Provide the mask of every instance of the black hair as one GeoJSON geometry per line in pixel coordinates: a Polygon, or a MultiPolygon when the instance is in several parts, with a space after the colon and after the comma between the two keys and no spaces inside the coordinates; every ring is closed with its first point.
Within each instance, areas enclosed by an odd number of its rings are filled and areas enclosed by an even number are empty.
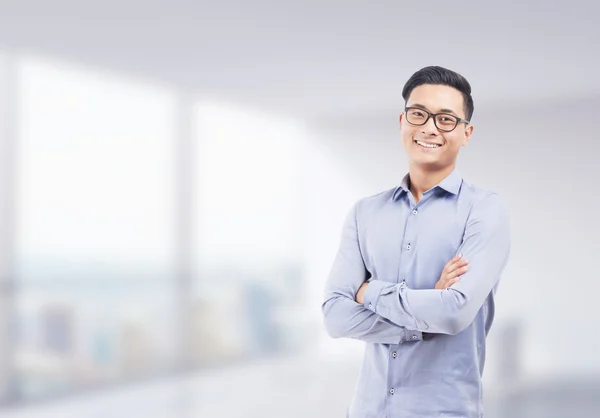
{"type": "Polygon", "coordinates": [[[438,66],[429,66],[421,69],[413,74],[405,84],[402,92],[402,96],[406,103],[413,89],[424,84],[445,85],[456,89],[463,95],[465,118],[470,121],[474,110],[474,105],[471,93],[471,86],[465,77],[451,70],[438,66]]]}

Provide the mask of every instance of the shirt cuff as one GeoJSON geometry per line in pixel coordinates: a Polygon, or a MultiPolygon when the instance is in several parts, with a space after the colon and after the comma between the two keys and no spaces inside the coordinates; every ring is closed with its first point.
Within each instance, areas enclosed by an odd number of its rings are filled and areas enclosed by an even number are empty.
{"type": "Polygon", "coordinates": [[[373,280],[369,282],[369,283],[365,292],[364,297],[363,306],[368,309],[376,313],[377,304],[379,297],[382,293],[382,289],[393,284],[388,282],[377,280],[373,280]]]}
{"type": "MultiPolygon", "coordinates": [[[[394,287],[396,286],[392,283],[375,279],[370,281],[365,292],[364,297],[363,306],[377,314],[377,305],[379,298],[384,292],[384,288],[394,287]]],[[[415,342],[423,340],[422,332],[415,330],[404,328],[404,334],[399,343],[406,342],[415,342]]],[[[403,288],[406,287],[406,282],[402,282],[399,287],[403,288]]]]}

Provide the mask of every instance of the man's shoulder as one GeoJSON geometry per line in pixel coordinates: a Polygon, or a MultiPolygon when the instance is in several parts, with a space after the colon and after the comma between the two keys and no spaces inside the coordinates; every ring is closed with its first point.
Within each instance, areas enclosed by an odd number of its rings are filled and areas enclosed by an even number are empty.
{"type": "Polygon", "coordinates": [[[392,202],[397,187],[378,192],[374,194],[364,196],[359,198],[355,201],[353,206],[354,210],[358,216],[362,216],[371,213],[376,212],[382,209],[392,202]]]}
{"type": "Polygon", "coordinates": [[[380,206],[392,200],[397,187],[393,187],[393,188],[378,192],[374,194],[364,196],[360,198],[356,201],[356,206],[367,207],[380,206]]]}
{"type": "Polygon", "coordinates": [[[469,182],[463,180],[461,191],[461,197],[468,202],[471,209],[481,209],[507,211],[507,205],[504,199],[497,191],[481,187],[469,182]]]}

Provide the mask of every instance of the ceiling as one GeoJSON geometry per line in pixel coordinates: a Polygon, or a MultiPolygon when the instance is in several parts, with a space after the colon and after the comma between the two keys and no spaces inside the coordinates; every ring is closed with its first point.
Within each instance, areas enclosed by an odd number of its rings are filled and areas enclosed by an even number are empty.
{"type": "Polygon", "coordinates": [[[578,0],[560,4],[537,0],[526,2],[511,0],[491,4],[480,1],[429,2],[332,0],[306,0],[297,2],[224,0],[211,2],[197,1],[106,0],[94,3],[71,0],[42,1],[20,0],[0,0],[0,47],[19,53],[34,54],[130,75],[145,80],[174,86],[182,92],[220,98],[310,118],[370,112],[399,106],[402,83],[416,70],[427,65],[442,65],[460,72],[471,81],[476,104],[597,95],[600,89],[600,27],[597,23],[600,12],[598,3],[578,0]]]}

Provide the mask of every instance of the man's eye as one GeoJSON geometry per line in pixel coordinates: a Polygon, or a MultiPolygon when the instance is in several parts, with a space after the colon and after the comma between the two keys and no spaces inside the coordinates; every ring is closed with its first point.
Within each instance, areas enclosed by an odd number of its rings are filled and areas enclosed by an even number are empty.
{"type": "Polygon", "coordinates": [[[455,123],[456,119],[454,117],[450,116],[444,116],[442,115],[438,117],[438,121],[442,123],[455,123]]]}
{"type": "Polygon", "coordinates": [[[424,117],[424,113],[419,111],[413,111],[411,112],[412,116],[419,117],[424,117]]]}

